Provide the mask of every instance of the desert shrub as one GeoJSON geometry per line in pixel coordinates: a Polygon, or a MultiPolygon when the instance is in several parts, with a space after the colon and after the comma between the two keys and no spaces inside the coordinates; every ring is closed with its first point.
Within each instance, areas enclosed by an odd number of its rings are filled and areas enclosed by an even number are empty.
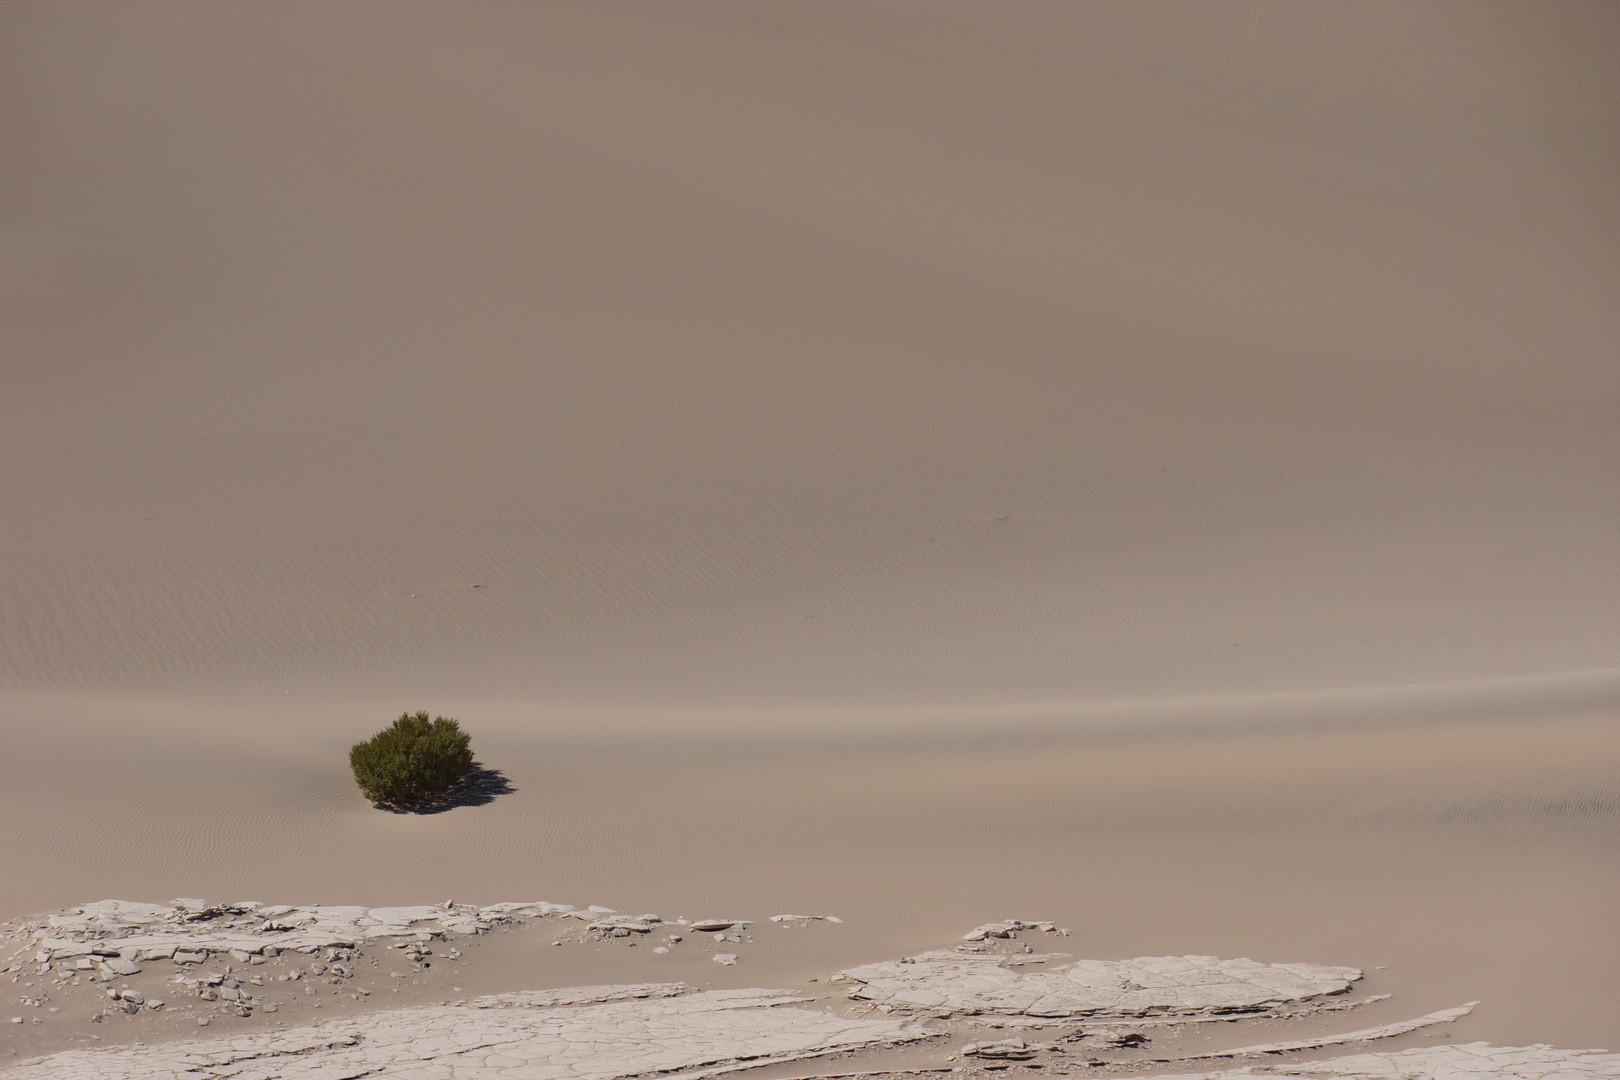
{"type": "Polygon", "coordinates": [[[461,730],[457,720],[440,717],[430,720],[426,710],[403,715],[390,726],[368,740],[354,745],[350,753],[351,770],[362,793],[376,804],[405,809],[417,808],[433,804],[448,795],[468,773],[473,761],[469,735],[461,730]]]}

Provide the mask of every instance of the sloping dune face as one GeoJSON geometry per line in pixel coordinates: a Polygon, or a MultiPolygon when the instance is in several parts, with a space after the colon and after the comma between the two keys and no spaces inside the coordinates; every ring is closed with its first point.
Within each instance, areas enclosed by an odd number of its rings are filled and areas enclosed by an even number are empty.
{"type": "MultiPolygon", "coordinates": [[[[521,899],[756,920],[762,956],[700,971],[770,987],[934,948],[991,919],[1059,919],[1077,957],[1249,957],[1365,971],[1368,994],[1396,994],[1376,1025],[1480,1000],[1464,1034],[1506,1045],[1616,1046],[1614,897],[1620,894],[1620,503],[1615,482],[1620,363],[1620,5],[1601,0],[1175,3],[1050,0],[489,0],[479,3],[6,0],[0,28],[0,921],[106,897],[362,908],[521,899]],[[385,814],[358,796],[345,753],[407,707],[460,718],[484,767],[475,796],[434,814],[385,814]],[[796,910],[842,917],[804,933],[759,920],[796,910]]],[[[668,980],[668,969],[584,970],[582,960],[496,989],[668,980]]]]}
{"type": "Polygon", "coordinates": [[[26,689],[233,686],[515,693],[558,701],[714,704],[957,704],[1396,684],[1605,668],[1617,654],[1613,412],[1620,338],[1614,9],[1606,5],[1014,5],[929,2],[417,5],[7,4],[3,32],[5,219],[0,275],[6,323],[0,681],[26,689]]]}

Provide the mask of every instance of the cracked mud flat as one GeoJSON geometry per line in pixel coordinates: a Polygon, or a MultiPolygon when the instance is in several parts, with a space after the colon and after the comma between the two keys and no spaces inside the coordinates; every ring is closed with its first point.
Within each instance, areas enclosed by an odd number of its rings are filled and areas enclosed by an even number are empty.
{"type": "MultiPolygon", "coordinates": [[[[478,998],[514,1004],[524,999],[504,991],[549,986],[574,978],[631,983],[714,982],[723,950],[746,948],[753,940],[746,918],[665,919],[653,914],[626,916],[599,906],[582,909],[542,901],[476,906],[452,903],[398,907],[217,903],[183,898],[164,905],[111,899],[0,926],[0,969],[13,983],[12,1010],[0,1008],[0,1033],[13,1055],[31,1056],[86,1042],[174,1039],[210,1025],[248,1032],[329,1017],[478,998]],[[655,978],[629,977],[639,954],[653,963],[655,978]]],[[[838,922],[835,916],[790,916],[773,924],[782,931],[838,922]]],[[[557,1005],[564,990],[548,989],[545,1004],[557,1005]]]]}
{"type": "Polygon", "coordinates": [[[1341,993],[1363,975],[1358,969],[1297,964],[1264,965],[1248,959],[1224,960],[1214,956],[1150,957],[1127,961],[1080,960],[1062,970],[1025,971],[1008,965],[1003,957],[937,950],[897,962],[866,965],[845,973],[860,983],[858,997],[898,1009],[964,1014],[1001,1013],[1036,1017],[1178,1015],[1246,1010],[1341,993]]]}
{"type": "Polygon", "coordinates": [[[1541,1045],[1526,1047],[1493,1047],[1481,1041],[1467,1044],[1416,1048],[1393,1053],[1366,1053],[1291,1066],[1253,1066],[1209,1072],[1174,1074],[1163,1080],[1212,1080],[1253,1076],[1354,1077],[1372,1080],[1466,1080],[1471,1077],[1518,1078],[1525,1080],[1570,1080],[1620,1077],[1620,1054],[1563,1050],[1541,1045]]]}
{"type": "MultiPolygon", "coordinates": [[[[662,934],[653,956],[698,938],[739,952],[712,955],[747,961],[749,918],[670,919],[543,902],[374,908],[179,902],[165,906],[108,900],[6,927],[4,965],[32,1016],[17,1016],[7,1035],[47,1035],[64,1008],[77,1009],[122,1045],[55,1045],[30,1039],[41,1052],[0,1072],[7,1080],[196,1077],[590,1078],[594,1080],[660,1075],[696,1078],[753,1069],[762,1080],[817,1077],[1153,1072],[1205,1078],[1269,1075],[1390,1077],[1620,1078],[1620,1055],[1545,1047],[1501,1048],[1478,1042],[1302,1061],[1331,1047],[1396,1039],[1424,1029],[1448,1035],[1477,1002],[1371,1027],[1337,1023],[1335,1014],[1387,1001],[1391,995],[1354,996],[1360,969],[1191,955],[1102,961],[1034,951],[1020,934],[1060,942],[1067,933],[1051,924],[1010,920],[977,928],[954,948],[847,968],[806,991],[742,988],[700,990],[676,981],[538,989],[381,1009],[406,1000],[371,992],[382,971],[429,994],[432,965],[454,968],[493,931],[527,931],[547,939],[629,947],[662,934]],[[1201,1072],[1187,1067],[1246,1060],[1266,1062],[1201,1072]],[[365,1016],[313,1012],[345,1001],[365,1016]],[[1278,1036],[1246,1043],[1242,1033],[1256,1028],[1278,1036]],[[1222,1028],[1224,1047],[1196,1045],[1222,1028]],[[1331,1025],[1302,1037],[1302,1024],[1331,1025]]],[[[782,915],[768,921],[806,926],[837,919],[782,915]]]]}
{"type": "Polygon", "coordinates": [[[70,1051],[7,1071],[7,1077],[155,1078],[182,1075],[200,1077],[523,1077],[546,1078],[635,1076],[665,1072],[694,1077],[846,1050],[875,1048],[928,1037],[924,1032],[896,1021],[846,1018],[814,1010],[775,1007],[796,1000],[784,991],[713,991],[683,994],[679,986],[596,988],[594,1004],[551,1003],[542,995],[517,995],[453,1006],[419,1007],[284,1032],[188,1041],[115,1050],[70,1051]]]}

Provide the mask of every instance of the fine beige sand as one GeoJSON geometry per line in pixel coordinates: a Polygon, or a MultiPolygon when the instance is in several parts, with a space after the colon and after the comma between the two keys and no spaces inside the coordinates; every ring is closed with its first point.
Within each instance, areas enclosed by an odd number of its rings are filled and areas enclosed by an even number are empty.
{"type": "MultiPolygon", "coordinates": [[[[978,922],[1011,916],[1059,919],[1084,956],[1202,953],[1375,967],[1393,1020],[1479,998],[1459,1037],[1620,1048],[1620,610],[1617,392],[1620,388],[1620,8],[1607,3],[1071,3],[855,2],[79,4],[0,4],[0,919],[104,897],[381,904],[536,899],[693,915],[833,911],[847,923],[737,980],[794,979],[947,943],[978,922]],[[510,792],[433,816],[390,816],[363,803],[346,774],[345,749],[409,707],[459,716],[510,792]]],[[[534,967],[490,988],[588,977],[534,967]]]]}

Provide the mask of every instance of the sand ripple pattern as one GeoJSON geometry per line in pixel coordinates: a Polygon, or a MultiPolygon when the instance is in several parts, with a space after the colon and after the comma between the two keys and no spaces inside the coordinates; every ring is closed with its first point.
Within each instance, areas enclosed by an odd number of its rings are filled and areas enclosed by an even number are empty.
{"type": "Polygon", "coordinates": [[[1170,31],[1156,5],[791,5],[764,18],[753,3],[500,7],[475,20],[436,6],[387,25],[345,5],[205,5],[176,23],[130,4],[83,24],[46,5],[0,5],[7,93],[30,104],[0,126],[9,166],[0,271],[6,352],[0,375],[0,688],[484,693],[563,701],[794,706],[1135,699],[1205,693],[1399,685],[1608,667],[1617,653],[1613,405],[1620,387],[1615,282],[1614,69],[1606,4],[1536,5],[1538,52],[1489,5],[1281,5],[1276,20],[1213,4],[1170,31]]]}

